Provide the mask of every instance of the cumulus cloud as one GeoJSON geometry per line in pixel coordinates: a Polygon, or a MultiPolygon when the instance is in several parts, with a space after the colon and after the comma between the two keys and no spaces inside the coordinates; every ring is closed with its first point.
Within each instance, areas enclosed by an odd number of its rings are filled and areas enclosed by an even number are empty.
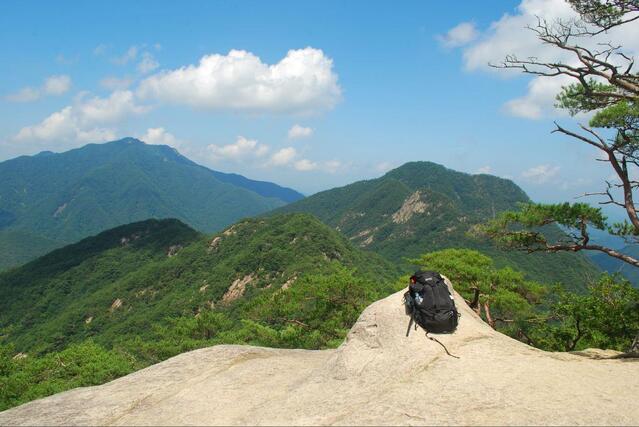
{"type": "MultiPolygon", "coordinates": [[[[561,91],[562,86],[570,84],[573,80],[569,77],[563,76],[559,76],[552,78],[533,78],[528,84],[528,90],[526,95],[509,101],[505,103],[503,109],[507,114],[518,117],[530,119],[538,119],[554,111],[555,96],[561,91]]],[[[560,115],[564,115],[568,112],[558,111],[554,114],[560,115]]]]}
{"type": "Polygon", "coordinates": [[[103,126],[117,122],[128,116],[146,112],[148,108],[135,104],[132,92],[128,91],[116,91],[106,98],[94,97],[83,94],[76,99],[74,104],[52,114],[36,125],[23,127],[13,139],[22,142],[35,141],[78,142],[100,142],[114,139],[115,130],[103,126]]]}
{"type": "Polygon", "coordinates": [[[294,163],[294,168],[299,171],[310,171],[315,170],[318,168],[318,164],[307,159],[300,159],[294,163]]]}
{"type": "Polygon", "coordinates": [[[214,159],[226,159],[239,160],[252,157],[263,157],[268,152],[269,147],[263,144],[261,144],[256,140],[246,138],[242,136],[238,136],[235,143],[220,146],[212,144],[207,147],[214,159]]]}
{"type": "Polygon", "coordinates": [[[45,80],[41,88],[26,87],[13,94],[7,95],[5,99],[11,102],[33,102],[45,95],[57,96],[65,93],[70,89],[72,82],[71,78],[67,75],[54,75],[45,79],[45,80]]]}
{"type": "Polygon", "coordinates": [[[138,71],[143,74],[147,74],[153,71],[159,67],[159,63],[152,54],[148,52],[143,52],[141,61],[140,61],[137,66],[138,71]]]}
{"type": "MultiPolygon", "coordinates": [[[[521,75],[518,70],[500,70],[492,68],[488,64],[500,64],[507,55],[513,54],[523,58],[535,57],[542,62],[562,62],[574,65],[576,61],[571,53],[540,42],[533,31],[527,30],[527,26],[536,26],[538,17],[551,23],[561,20],[565,22],[580,18],[565,0],[522,0],[514,14],[505,14],[499,20],[495,21],[478,37],[476,42],[463,46],[464,67],[470,71],[484,71],[493,72],[502,77],[521,75]]],[[[570,79],[534,77],[529,84],[527,94],[519,98],[511,100],[504,105],[504,110],[509,114],[525,118],[534,119],[564,113],[554,108],[554,98],[562,85],[567,83],[570,79]]],[[[585,38],[578,41],[585,46],[597,50],[599,42],[621,42],[628,56],[639,56],[639,25],[627,25],[615,28],[594,38],[585,38]]]]}
{"type": "Polygon", "coordinates": [[[19,142],[23,142],[28,141],[32,142],[45,141],[68,142],[101,142],[113,139],[115,135],[113,130],[100,127],[83,126],[74,107],[68,106],[58,112],[53,113],[38,124],[22,128],[13,139],[19,142]]]}
{"type": "Polygon", "coordinates": [[[289,129],[288,134],[288,138],[291,139],[298,139],[310,137],[313,133],[313,129],[309,127],[304,127],[298,124],[295,124],[289,129]]]}
{"type": "Polygon", "coordinates": [[[287,147],[279,150],[271,156],[270,160],[270,164],[277,166],[281,166],[289,164],[297,155],[295,148],[291,147],[287,147]]]}
{"type": "Polygon", "coordinates": [[[48,77],[45,81],[43,89],[46,94],[51,95],[61,95],[65,93],[70,89],[71,85],[71,78],[67,75],[57,75],[48,77]]]}
{"type": "MultiPolygon", "coordinates": [[[[471,45],[464,49],[463,56],[466,69],[471,70],[498,71],[489,67],[489,63],[501,63],[507,54],[516,54],[527,57],[536,57],[542,60],[557,58],[557,50],[540,42],[533,31],[527,30],[527,26],[536,26],[538,17],[551,22],[559,19],[566,20],[578,18],[577,14],[565,0],[524,0],[517,6],[517,13],[513,15],[505,14],[497,21],[492,22],[478,42],[471,45]]],[[[563,59],[570,55],[561,53],[563,59]]]]}
{"type": "Polygon", "coordinates": [[[181,141],[172,134],[168,132],[162,127],[152,128],[147,129],[146,133],[142,136],[139,139],[148,144],[155,145],[167,145],[177,149],[184,145],[182,141],[181,141]]]}
{"type": "Polygon", "coordinates": [[[522,172],[522,177],[528,181],[535,184],[543,184],[548,182],[557,176],[559,172],[560,168],[559,166],[553,166],[546,164],[536,166],[532,167],[522,172]]]}
{"type": "Polygon", "coordinates": [[[308,47],[300,50],[290,50],[284,58],[275,64],[269,65],[252,53],[240,50],[232,50],[226,55],[215,54],[203,56],[197,65],[191,65],[153,75],[142,81],[136,93],[143,99],[152,99],[171,104],[182,104],[201,109],[265,112],[309,113],[332,108],[341,99],[341,89],[337,82],[338,78],[333,69],[333,61],[320,50],[308,47]]]}
{"type": "Polygon", "coordinates": [[[470,22],[463,22],[449,30],[446,34],[437,36],[437,38],[441,45],[448,48],[460,47],[468,44],[473,41],[478,37],[479,33],[476,28],[474,23],[470,22]]]}
{"type": "Polygon", "coordinates": [[[111,123],[116,122],[126,117],[131,114],[139,114],[147,112],[148,108],[137,104],[132,91],[115,91],[108,98],[94,97],[89,97],[85,94],[78,98],[76,108],[82,121],[88,124],[99,123],[111,123]]]}
{"type": "MultiPolygon", "coordinates": [[[[285,147],[273,152],[269,157],[267,155],[271,149],[268,145],[260,143],[254,139],[249,139],[239,135],[234,143],[220,146],[212,144],[207,147],[208,152],[207,157],[215,162],[222,160],[240,162],[263,168],[284,167],[290,168],[301,172],[305,172],[319,170],[332,173],[342,166],[340,162],[335,160],[323,163],[314,161],[307,158],[300,158],[297,151],[294,147],[285,147]]],[[[158,130],[156,134],[162,134],[158,130]]]]}
{"type": "Polygon", "coordinates": [[[493,171],[491,167],[492,166],[487,165],[482,167],[481,167],[477,170],[477,174],[491,174],[493,171]]]}

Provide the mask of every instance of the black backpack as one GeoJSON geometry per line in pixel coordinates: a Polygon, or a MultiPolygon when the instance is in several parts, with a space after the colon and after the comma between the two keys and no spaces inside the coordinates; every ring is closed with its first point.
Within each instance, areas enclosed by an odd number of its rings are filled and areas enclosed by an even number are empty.
{"type": "Polygon", "coordinates": [[[428,332],[437,333],[453,333],[457,327],[459,314],[455,306],[454,299],[450,293],[448,287],[440,274],[432,271],[418,271],[410,278],[411,282],[407,291],[404,295],[404,301],[406,312],[411,318],[408,328],[406,336],[408,336],[413,322],[420,326],[428,332]]]}

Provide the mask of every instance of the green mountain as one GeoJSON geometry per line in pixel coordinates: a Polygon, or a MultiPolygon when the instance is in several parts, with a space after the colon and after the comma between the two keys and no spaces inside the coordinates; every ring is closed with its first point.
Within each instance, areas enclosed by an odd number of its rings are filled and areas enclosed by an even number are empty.
{"type": "MultiPolygon", "coordinates": [[[[583,288],[585,279],[596,277],[601,272],[587,258],[579,254],[528,254],[498,250],[489,242],[472,237],[468,233],[473,226],[486,220],[503,211],[517,208],[517,203],[529,201],[527,195],[512,181],[484,174],[471,175],[455,171],[431,162],[411,162],[387,173],[381,178],[357,182],[346,186],[321,192],[275,210],[274,212],[306,212],[315,215],[327,224],[340,231],[358,246],[378,253],[390,260],[406,265],[406,259],[415,258],[424,252],[448,248],[462,247],[480,250],[493,258],[499,266],[511,265],[537,279],[546,282],[561,281],[569,288],[578,289],[583,288]]],[[[559,233],[559,229],[548,229],[549,233],[559,233]]]]}
{"type": "MultiPolygon", "coordinates": [[[[285,329],[298,334],[298,338],[275,337],[272,345],[289,346],[323,347],[342,335],[359,314],[355,308],[348,318],[333,319],[321,310],[344,310],[354,304],[360,309],[381,294],[390,292],[389,284],[400,274],[396,267],[376,255],[356,248],[345,238],[308,214],[287,214],[264,219],[247,219],[212,237],[202,235],[175,219],[149,220],[115,228],[52,252],[21,267],[0,274],[0,334],[19,351],[40,354],[62,349],[90,338],[96,343],[108,348],[120,346],[138,354],[147,345],[158,343],[158,352],[177,354],[176,344],[159,344],[168,332],[161,332],[161,326],[168,327],[171,319],[184,319],[188,323],[199,317],[218,314],[227,320],[211,336],[226,332],[220,339],[224,342],[254,342],[269,344],[258,334],[254,337],[244,329],[246,320],[259,323],[261,333],[285,329]],[[274,298],[282,298],[281,289],[289,288],[287,304],[300,305],[289,313],[274,314],[286,304],[274,304],[274,298]],[[337,291],[322,290],[322,283],[330,287],[334,277],[344,287],[337,291]],[[321,305],[309,306],[311,300],[321,299],[322,294],[328,299],[321,305]],[[345,301],[339,296],[351,288],[354,294],[345,301]],[[299,329],[290,330],[292,320],[299,322],[299,329]],[[357,284],[363,281],[367,284],[364,288],[357,284]]],[[[141,361],[158,361],[162,356],[138,356],[141,361]]],[[[185,337],[180,337],[178,346],[183,345],[185,337]]],[[[198,341],[192,346],[211,344],[198,341]]]]}
{"type": "Polygon", "coordinates": [[[255,192],[265,197],[270,197],[282,200],[288,203],[297,201],[305,197],[304,195],[294,190],[277,185],[269,182],[252,180],[238,174],[221,172],[211,170],[214,176],[221,181],[235,185],[255,192]]]}
{"type": "Polygon", "coordinates": [[[33,156],[24,156],[0,163],[0,268],[19,264],[55,248],[119,225],[152,218],[177,218],[198,230],[206,232],[216,231],[246,216],[252,216],[301,198],[301,194],[274,184],[251,180],[237,175],[222,174],[196,164],[168,146],[148,145],[131,137],[105,144],[90,144],[81,148],[58,154],[46,152],[33,156]]]}
{"type": "MultiPolygon", "coordinates": [[[[619,273],[629,281],[636,287],[639,287],[639,268],[635,267],[615,258],[609,256],[604,253],[596,252],[592,252],[588,253],[589,259],[603,270],[612,274],[619,273]]],[[[630,245],[619,249],[622,253],[632,256],[636,258],[639,257],[639,247],[630,245]]]]}

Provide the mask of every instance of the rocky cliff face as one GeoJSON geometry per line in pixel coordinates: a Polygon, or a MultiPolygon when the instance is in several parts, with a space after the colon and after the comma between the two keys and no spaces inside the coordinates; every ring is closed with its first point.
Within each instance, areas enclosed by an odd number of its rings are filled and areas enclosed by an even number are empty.
{"type": "Polygon", "coordinates": [[[462,314],[458,330],[454,334],[436,336],[458,359],[446,355],[442,347],[426,338],[420,329],[405,337],[408,320],[403,311],[402,296],[399,292],[369,306],[355,324],[343,345],[336,350],[309,351],[261,348],[248,346],[216,346],[187,353],[101,386],[73,390],[43,399],[0,413],[0,424],[178,425],[182,424],[361,425],[461,424],[466,425],[537,424],[568,425],[585,424],[634,425],[639,423],[639,406],[635,403],[639,392],[639,360],[595,360],[603,352],[592,352],[585,355],[543,352],[511,339],[493,330],[478,318],[457,294],[456,300],[462,314]]]}

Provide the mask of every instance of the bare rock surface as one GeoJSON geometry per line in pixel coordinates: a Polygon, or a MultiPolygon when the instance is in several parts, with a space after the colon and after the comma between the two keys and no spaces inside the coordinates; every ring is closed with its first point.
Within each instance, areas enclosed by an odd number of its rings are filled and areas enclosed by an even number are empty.
{"type": "Polygon", "coordinates": [[[403,311],[402,293],[398,292],[369,306],[351,330],[346,341],[336,350],[309,351],[221,345],[189,352],[100,386],[76,389],[32,402],[0,413],[0,425],[339,425],[431,425],[435,424],[482,425],[639,425],[639,361],[631,359],[596,359],[608,353],[588,351],[583,354],[551,353],[535,349],[492,330],[456,294],[456,300],[462,314],[456,334],[435,336],[459,359],[447,356],[442,348],[418,330],[405,337],[408,320],[403,311]]]}

